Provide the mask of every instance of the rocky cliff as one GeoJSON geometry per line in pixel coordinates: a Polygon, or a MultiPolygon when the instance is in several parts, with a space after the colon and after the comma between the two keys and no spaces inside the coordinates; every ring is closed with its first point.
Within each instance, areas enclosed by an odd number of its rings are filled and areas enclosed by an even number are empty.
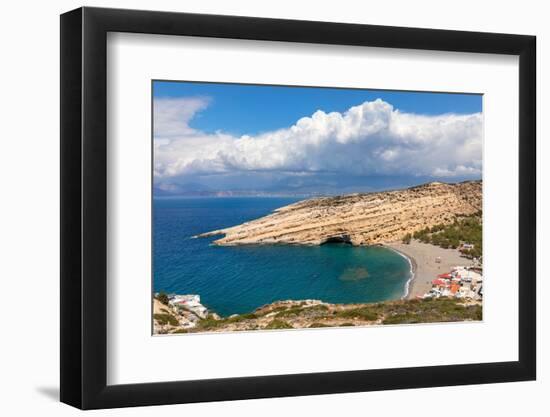
{"type": "Polygon", "coordinates": [[[305,200],[277,209],[270,215],[232,227],[205,233],[197,237],[224,235],[213,242],[218,245],[276,244],[320,245],[329,242],[345,242],[355,245],[371,245],[400,240],[407,234],[438,224],[450,224],[457,218],[474,214],[482,210],[482,181],[468,181],[455,184],[434,182],[401,190],[371,193],[363,193],[332,197],[317,198],[305,200]]]}

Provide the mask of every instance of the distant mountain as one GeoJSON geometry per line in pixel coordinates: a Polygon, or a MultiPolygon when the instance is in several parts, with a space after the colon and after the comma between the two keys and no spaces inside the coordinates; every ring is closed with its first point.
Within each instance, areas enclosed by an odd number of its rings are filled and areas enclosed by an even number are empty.
{"type": "MultiPolygon", "coordinates": [[[[182,183],[163,183],[154,186],[154,193],[155,197],[176,196],[193,196],[216,197],[239,196],[295,196],[300,197],[331,196],[347,194],[383,191],[402,189],[424,183],[439,181],[443,182],[445,179],[430,177],[378,176],[343,178],[337,175],[328,174],[320,178],[297,177],[275,180],[271,183],[260,186],[247,185],[236,188],[231,188],[222,183],[214,185],[197,181],[182,183]]],[[[468,178],[455,178],[452,182],[457,183],[468,178]]]]}
{"type": "Polygon", "coordinates": [[[177,184],[175,183],[165,183],[158,185],[153,188],[154,195],[158,197],[163,196],[183,196],[187,195],[192,196],[208,195],[214,191],[211,188],[203,184],[190,182],[190,183],[177,184]]]}
{"type": "Polygon", "coordinates": [[[178,196],[185,197],[225,197],[248,196],[289,196],[310,197],[319,194],[315,193],[292,191],[284,191],[268,190],[264,191],[252,190],[215,190],[198,183],[188,183],[186,184],[163,184],[160,186],[154,186],[153,191],[155,197],[174,197],[178,196]]]}

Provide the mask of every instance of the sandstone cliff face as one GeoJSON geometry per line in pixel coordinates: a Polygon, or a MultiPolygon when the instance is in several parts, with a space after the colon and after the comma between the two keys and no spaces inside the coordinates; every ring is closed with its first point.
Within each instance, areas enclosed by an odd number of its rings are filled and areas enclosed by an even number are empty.
{"type": "Polygon", "coordinates": [[[431,183],[402,190],[309,199],[277,209],[270,215],[232,227],[202,234],[197,237],[223,235],[225,236],[213,242],[218,245],[275,244],[319,245],[329,242],[346,242],[356,245],[371,245],[400,240],[407,234],[438,224],[448,224],[453,222],[457,217],[471,215],[482,209],[482,181],[468,181],[459,184],[431,183]]]}

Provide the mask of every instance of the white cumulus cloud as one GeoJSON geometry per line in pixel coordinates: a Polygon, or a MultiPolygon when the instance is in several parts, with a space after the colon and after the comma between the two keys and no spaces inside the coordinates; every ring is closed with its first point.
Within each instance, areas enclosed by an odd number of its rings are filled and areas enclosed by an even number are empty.
{"type": "Polygon", "coordinates": [[[293,126],[252,136],[234,136],[221,132],[209,134],[190,128],[189,123],[196,113],[208,107],[208,100],[203,98],[185,98],[181,99],[154,99],[155,183],[168,182],[172,179],[196,175],[276,172],[290,175],[324,173],[332,173],[355,176],[386,175],[432,176],[437,177],[480,176],[482,167],[482,113],[466,114],[421,115],[401,112],[388,103],[379,99],[352,107],[343,113],[318,111],[310,116],[301,118],[293,126]]]}
{"type": "Polygon", "coordinates": [[[195,132],[189,126],[190,120],[200,111],[205,109],[209,103],[209,99],[200,97],[192,97],[190,98],[163,98],[154,100],[154,132],[155,138],[171,138],[184,136],[195,132]]]}

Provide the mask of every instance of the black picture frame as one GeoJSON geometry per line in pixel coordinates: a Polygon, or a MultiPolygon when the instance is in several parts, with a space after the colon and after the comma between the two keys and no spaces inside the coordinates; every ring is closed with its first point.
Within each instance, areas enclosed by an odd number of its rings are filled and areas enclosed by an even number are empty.
{"type": "Polygon", "coordinates": [[[163,12],[93,8],[84,7],[61,15],[61,332],[61,401],[82,409],[89,409],[276,397],[533,380],[536,376],[536,93],[536,38],[532,36],[288,20],[163,12]],[[514,55],[519,56],[519,311],[519,361],[507,362],[264,376],[107,386],[107,272],[107,180],[106,41],[108,32],[120,32],[328,44],[514,55]]]}

